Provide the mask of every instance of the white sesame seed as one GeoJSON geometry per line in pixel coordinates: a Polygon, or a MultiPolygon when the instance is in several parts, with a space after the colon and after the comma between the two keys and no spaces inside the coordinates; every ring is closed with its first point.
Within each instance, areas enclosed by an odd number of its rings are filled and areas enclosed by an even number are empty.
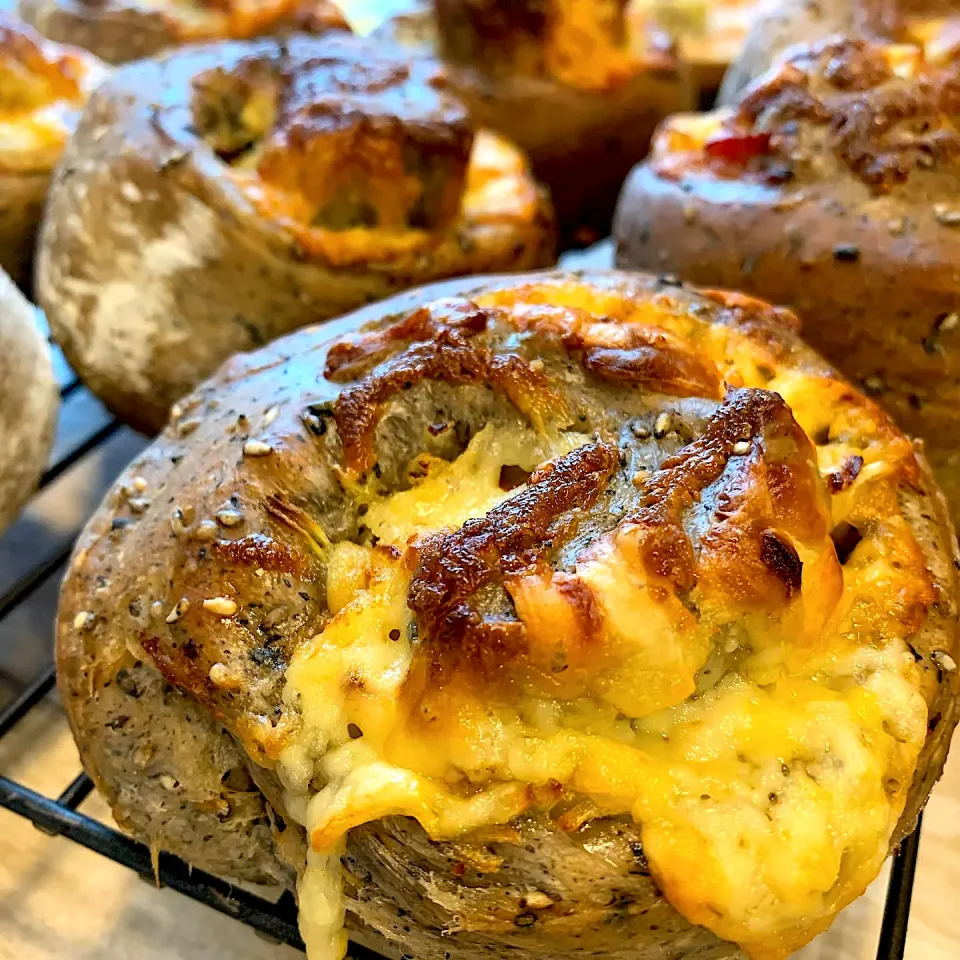
{"type": "Polygon", "coordinates": [[[120,193],[129,203],[139,203],[142,199],[142,193],[132,182],[126,181],[120,185],[120,193]]]}
{"type": "Polygon", "coordinates": [[[886,387],[885,381],[880,377],[876,375],[871,375],[864,379],[863,383],[866,390],[870,393],[877,394],[883,392],[886,387]]]}
{"type": "Polygon", "coordinates": [[[931,658],[936,665],[944,671],[949,673],[954,671],[958,668],[956,662],[946,651],[936,650],[931,653],[931,658]]]}
{"type": "Polygon", "coordinates": [[[540,358],[536,358],[531,361],[529,365],[531,370],[538,373],[542,372],[545,368],[544,361],[540,358]]]}
{"type": "Polygon", "coordinates": [[[960,225],[960,210],[951,208],[946,204],[942,203],[934,204],[934,210],[937,221],[943,225],[953,227],[960,225]]]}
{"type": "Polygon", "coordinates": [[[139,493],[144,493],[148,487],[148,481],[142,476],[133,477],[132,484],[133,488],[139,493]]]}
{"type": "Polygon", "coordinates": [[[734,443],[732,450],[733,454],[739,456],[746,455],[750,450],[750,441],[746,440],[741,440],[734,443]]]}
{"type": "Polygon", "coordinates": [[[168,791],[172,791],[176,789],[178,785],[178,781],[173,778],[172,776],[164,774],[159,777],[159,781],[162,787],[168,791]]]}
{"type": "Polygon", "coordinates": [[[199,523],[192,533],[194,539],[202,541],[208,541],[214,539],[218,533],[218,526],[213,520],[205,519],[199,523]]]}
{"type": "Polygon", "coordinates": [[[235,679],[230,673],[226,665],[221,662],[216,662],[210,668],[208,675],[211,681],[218,686],[230,686],[235,684],[235,679]]]}
{"type": "Polygon", "coordinates": [[[73,622],[73,626],[75,630],[86,630],[92,625],[96,618],[95,614],[90,611],[82,611],[76,615],[73,622]]]}
{"type": "Polygon", "coordinates": [[[181,598],[165,618],[167,624],[174,624],[189,610],[190,602],[185,598],[181,598]]]}
{"type": "Polygon", "coordinates": [[[265,413],[263,417],[262,425],[264,429],[270,426],[278,417],[280,410],[279,406],[273,404],[265,413]]]}
{"type": "Polygon", "coordinates": [[[664,412],[659,415],[656,420],[654,426],[654,435],[658,438],[663,437],[671,428],[673,424],[673,419],[670,413],[664,412]]]}
{"type": "Polygon", "coordinates": [[[215,516],[218,523],[225,527],[231,528],[236,526],[243,522],[243,514],[239,511],[231,507],[224,507],[217,511],[215,516]]]}
{"type": "Polygon", "coordinates": [[[262,457],[271,454],[273,449],[270,445],[262,441],[250,439],[245,442],[243,449],[244,456],[255,457],[262,457]]]}
{"type": "Polygon", "coordinates": [[[541,891],[537,890],[528,893],[523,896],[527,907],[534,909],[546,909],[553,905],[553,901],[548,895],[541,891]]]}
{"type": "Polygon", "coordinates": [[[128,501],[128,504],[132,512],[136,514],[141,514],[146,511],[150,504],[150,500],[143,498],[133,498],[128,501]]]}
{"type": "Polygon", "coordinates": [[[949,332],[957,328],[960,323],[960,314],[956,313],[951,313],[944,317],[939,326],[940,331],[945,332],[949,332]]]}
{"type": "Polygon", "coordinates": [[[170,416],[172,420],[179,420],[183,414],[183,410],[180,404],[176,403],[170,408],[170,416]]]}
{"type": "Polygon", "coordinates": [[[188,420],[183,421],[178,424],[177,429],[178,434],[182,437],[192,434],[200,425],[201,421],[197,418],[193,418],[188,420]]]}
{"type": "Polygon", "coordinates": [[[204,609],[220,617],[231,617],[237,612],[238,606],[235,601],[227,597],[220,596],[203,600],[204,609]]]}
{"type": "Polygon", "coordinates": [[[178,538],[185,535],[187,527],[183,511],[178,507],[172,512],[170,523],[171,529],[178,538]]]}

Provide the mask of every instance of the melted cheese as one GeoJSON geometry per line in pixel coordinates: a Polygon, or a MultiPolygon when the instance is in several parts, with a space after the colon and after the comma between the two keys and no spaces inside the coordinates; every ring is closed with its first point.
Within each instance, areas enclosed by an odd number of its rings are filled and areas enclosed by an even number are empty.
{"type": "Polygon", "coordinates": [[[0,17],[0,169],[19,172],[48,172],[57,162],[65,144],[76,124],[89,94],[105,73],[97,60],[81,51],[63,47],[44,40],[24,25],[15,24],[0,17]]]}
{"type": "MultiPolygon", "coordinates": [[[[670,900],[689,918],[742,945],[756,958],[778,958],[801,945],[872,880],[885,856],[926,731],[926,706],[916,689],[913,659],[896,636],[882,646],[859,647],[850,640],[851,619],[813,653],[753,636],[749,654],[719,684],[690,700],[710,653],[704,636],[685,644],[677,620],[625,578],[615,557],[599,557],[586,572],[615,634],[629,648],[618,674],[629,682],[602,684],[592,696],[566,701],[527,695],[511,706],[486,704],[458,686],[455,704],[427,728],[402,711],[400,692],[411,665],[408,543],[420,533],[461,524],[508,497],[497,485],[502,465],[519,463],[527,468],[583,439],[569,436],[551,445],[520,428],[504,434],[482,431],[454,464],[433,462],[420,485],[369,505],[370,528],[396,551],[340,543],[329,557],[328,588],[334,618],[323,632],[298,652],[289,670],[285,698],[302,710],[302,728],[279,760],[290,812],[306,826],[312,847],[300,890],[302,929],[312,960],[343,957],[343,908],[338,856],[350,827],[396,813],[416,818],[434,839],[453,838],[477,827],[507,822],[530,805],[532,787],[556,783],[589,798],[605,813],[630,814],[640,823],[648,860],[670,900]]],[[[855,595],[863,569],[846,572],[855,595]]],[[[872,573],[870,590],[892,567],[872,573]]]]}
{"type": "Polygon", "coordinates": [[[300,194],[265,183],[256,171],[257,153],[252,151],[242,165],[231,168],[230,173],[236,184],[262,216],[271,219],[296,238],[306,252],[323,258],[335,267],[344,268],[376,262],[416,263],[427,251],[436,263],[462,259],[464,241],[480,244],[485,233],[497,228],[513,229],[534,223],[541,209],[541,193],[530,173],[529,164],[520,150],[491,131],[481,130],[476,135],[468,164],[465,188],[456,222],[444,231],[434,231],[409,228],[355,227],[339,230],[310,226],[309,219],[310,206],[300,194]]]}
{"type": "MultiPolygon", "coordinates": [[[[558,784],[602,813],[632,816],[641,826],[644,848],[654,874],[668,898],[686,917],[743,946],[756,960],[778,960],[806,942],[873,880],[890,844],[926,733],[926,710],[913,657],[887,617],[904,585],[897,553],[911,538],[902,529],[862,543],[842,571],[843,598],[830,617],[803,621],[816,642],[799,642],[786,630],[747,618],[720,643],[679,603],[655,599],[621,554],[632,549],[628,535],[590,553],[577,570],[599,602],[608,639],[579,695],[551,698],[533,685],[509,702],[493,702],[465,683],[425,693],[412,709],[402,694],[414,660],[407,598],[416,537],[480,516],[508,496],[498,485],[503,465],[532,466],[587,441],[574,433],[545,438],[519,426],[508,430],[483,430],[453,464],[420,457],[416,467],[426,476],[413,488],[368,503],[367,521],[380,540],[378,547],[338,544],[329,551],[327,583],[332,619],[322,633],[298,650],[288,671],[284,700],[300,709],[302,724],[278,758],[288,810],[307,830],[312,852],[300,883],[301,925],[312,960],[339,960],[345,950],[339,856],[350,828],[393,814],[414,817],[434,839],[454,838],[479,827],[503,824],[533,806],[548,812],[558,784]]],[[[837,520],[871,513],[890,492],[883,444],[865,439],[856,447],[866,466],[848,491],[832,500],[837,520]]],[[[819,430],[827,417],[842,431],[843,414],[832,406],[830,384],[812,391],[809,377],[786,373],[771,385],[789,399],[804,429],[819,430]]],[[[534,578],[514,590],[517,609],[536,643],[538,617],[553,640],[565,628],[543,581],[534,578]]],[[[727,328],[717,329],[712,354],[736,358],[744,345],[727,328]]],[[[822,448],[821,470],[828,472],[844,454],[843,444],[822,448]]],[[[752,379],[750,358],[738,356],[742,379],[752,379]]]]}

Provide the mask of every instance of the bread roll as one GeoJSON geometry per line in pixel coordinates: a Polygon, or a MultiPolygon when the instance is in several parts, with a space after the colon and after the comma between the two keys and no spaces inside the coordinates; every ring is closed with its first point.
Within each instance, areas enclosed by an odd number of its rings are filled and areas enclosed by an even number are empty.
{"type": "Polygon", "coordinates": [[[741,97],[735,110],[673,117],[660,131],[649,160],[636,169],[624,189],[615,226],[618,265],[671,272],[691,282],[742,290],[797,310],[805,338],[888,410],[909,434],[922,437],[938,480],[960,517],[960,434],[956,413],[960,398],[960,135],[955,124],[960,59],[926,60],[918,47],[835,39],[797,50],[741,97]]]}
{"type": "Polygon", "coordinates": [[[48,345],[37,327],[35,311],[5,273],[0,270],[0,534],[12,522],[33,490],[47,462],[53,438],[60,393],[54,380],[48,345]]]}
{"type": "Polygon", "coordinates": [[[99,89],[86,110],[54,184],[40,242],[36,294],[65,353],[84,381],[118,416],[148,433],[160,429],[172,404],[234,353],[428,280],[473,272],[528,269],[553,264],[555,237],[552,209],[517,148],[472,126],[462,103],[448,92],[438,63],[373,40],[337,35],[194,47],[120,69],[99,89]]]}
{"type": "Polygon", "coordinates": [[[331,29],[350,30],[340,11],[331,0],[148,0],[19,0],[19,15],[46,37],[86,48],[109,63],[122,63],[153,56],[169,48],[203,41],[241,39],[297,31],[324,33],[331,29]]]}
{"type": "Polygon", "coordinates": [[[61,593],[57,647],[59,686],[86,768],[129,830],[212,871],[254,880],[297,873],[302,932],[313,960],[342,954],[344,918],[352,936],[394,957],[640,958],[782,957],[811,938],[874,879],[888,851],[910,830],[941,768],[957,717],[957,553],[947,509],[922,456],[876,405],[843,380],[797,338],[793,316],[741,295],[693,290],[642,275],[585,272],[467,279],[417,290],[233,360],[178,407],[163,434],[123,475],[80,539],[61,593]]]}

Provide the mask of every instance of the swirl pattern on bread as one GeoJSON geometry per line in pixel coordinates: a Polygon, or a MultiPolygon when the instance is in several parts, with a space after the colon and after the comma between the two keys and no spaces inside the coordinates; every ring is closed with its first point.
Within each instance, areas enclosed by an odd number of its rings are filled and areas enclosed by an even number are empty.
{"type": "Polygon", "coordinates": [[[951,525],[925,462],[884,413],[798,341],[793,316],[741,295],[684,289],[668,279],[602,272],[465,280],[417,291],[235,360],[179,407],[163,436],[123,477],[80,541],[63,590],[58,645],[61,689],[86,765],[124,822],[146,837],[223,869],[231,838],[264,869],[263,832],[273,817],[275,860],[297,868],[303,935],[316,958],[342,953],[344,915],[360,940],[427,958],[521,951],[520,956],[620,956],[625,941],[655,957],[664,945],[697,957],[783,957],[816,934],[875,877],[888,851],[911,827],[941,767],[956,716],[957,561],[951,525]],[[217,791],[195,782],[196,756],[172,757],[132,715],[148,705],[201,741],[230,748],[264,804],[258,835],[226,814],[216,826],[217,791]],[[136,688],[135,703],[115,689],[119,672],[136,688]],[[168,804],[145,804],[166,778],[168,804]]]}

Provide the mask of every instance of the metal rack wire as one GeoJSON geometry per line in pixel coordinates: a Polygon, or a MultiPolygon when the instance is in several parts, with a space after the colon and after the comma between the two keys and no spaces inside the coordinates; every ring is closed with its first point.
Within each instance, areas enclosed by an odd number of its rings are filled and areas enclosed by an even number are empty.
{"type": "MultiPolygon", "coordinates": [[[[0,774],[0,806],[31,821],[35,827],[52,836],[65,837],[132,870],[143,877],[169,887],[243,923],[276,942],[303,949],[296,922],[296,905],[289,891],[273,902],[191,867],[169,854],[160,854],[156,867],[148,847],[82,813],[78,809],[94,788],[89,778],[81,771],[54,800],[0,774]]],[[[95,457],[122,432],[135,443],[135,436],[109,417],[78,382],[58,351],[54,349],[55,363],[62,386],[61,428],[52,463],[41,480],[40,491],[46,490],[91,457],[95,457]]],[[[878,960],[903,960],[920,835],[920,826],[900,845],[891,871],[877,953],[878,960]]],[[[76,532],[52,547],[46,557],[20,571],[0,595],[0,626],[41,589],[59,579],[70,555],[76,532]]],[[[46,665],[0,712],[0,740],[48,696],[55,686],[54,666],[46,665]]],[[[353,945],[350,954],[358,960],[373,960],[375,954],[353,945]]]]}

